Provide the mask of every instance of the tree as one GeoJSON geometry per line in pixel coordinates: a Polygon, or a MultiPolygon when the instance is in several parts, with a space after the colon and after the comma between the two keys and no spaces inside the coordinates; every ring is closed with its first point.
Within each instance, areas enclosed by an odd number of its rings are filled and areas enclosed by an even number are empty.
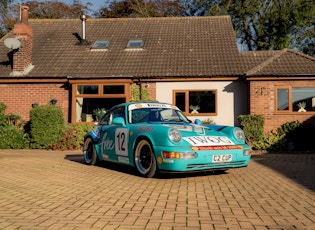
{"type": "Polygon", "coordinates": [[[0,5],[0,38],[3,37],[6,33],[12,29],[15,22],[14,18],[11,14],[11,11],[13,0],[1,0],[0,5]]]}
{"type": "Polygon", "coordinates": [[[230,15],[239,40],[246,48],[246,50],[279,50],[285,48],[297,48],[302,51],[310,50],[306,47],[313,43],[314,47],[315,6],[315,0],[272,0],[268,1],[262,0],[217,0],[215,1],[207,1],[210,5],[208,15],[230,15]]]}
{"type": "MultiPolygon", "coordinates": [[[[22,2],[21,4],[29,6],[29,18],[36,19],[62,19],[79,18],[83,14],[92,14],[93,12],[89,7],[93,4],[88,2],[84,5],[78,0],[73,0],[73,4],[69,5],[59,1],[30,1],[22,2]]],[[[14,4],[14,0],[1,0],[0,5],[0,38],[13,29],[14,24],[18,19],[20,9],[20,5],[14,4]]]]}
{"type": "Polygon", "coordinates": [[[114,18],[135,17],[158,17],[177,16],[181,16],[184,9],[181,5],[179,0],[131,0],[117,1],[115,0],[109,4],[108,7],[104,7],[100,9],[98,13],[95,14],[96,17],[114,18]]]}
{"type": "Polygon", "coordinates": [[[88,14],[92,12],[90,8],[91,4],[90,2],[86,3],[86,5],[82,5],[80,1],[76,0],[74,0],[72,4],[70,5],[64,3],[59,1],[29,1],[24,4],[30,7],[29,16],[29,18],[36,19],[72,19],[79,18],[83,14],[88,14]]]}

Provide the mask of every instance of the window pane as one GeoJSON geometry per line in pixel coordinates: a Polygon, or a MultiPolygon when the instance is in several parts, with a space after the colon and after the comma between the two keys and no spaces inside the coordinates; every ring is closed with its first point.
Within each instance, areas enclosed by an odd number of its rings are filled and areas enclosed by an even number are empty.
{"type": "Polygon", "coordinates": [[[189,94],[189,112],[193,114],[200,113],[215,113],[216,104],[215,92],[211,91],[190,91],[189,94]]]}
{"type": "Polygon", "coordinates": [[[184,112],[185,112],[185,93],[181,92],[177,92],[176,94],[175,92],[175,104],[178,108],[184,112]]]}
{"type": "Polygon", "coordinates": [[[143,46],[143,40],[130,40],[127,45],[128,48],[142,48],[143,46]]]}
{"type": "Polygon", "coordinates": [[[109,109],[115,105],[125,102],[125,98],[77,98],[76,101],[76,121],[79,122],[91,122],[96,121],[98,120],[100,115],[104,113],[104,111],[108,110],[109,109]]]}
{"type": "Polygon", "coordinates": [[[289,108],[289,90],[287,89],[278,89],[277,92],[277,110],[288,110],[289,108]]]}
{"type": "Polygon", "coordinates": [[[93,85],[89,86],[77,86],[77,94],[98,94],[98,86],[96,85],[93,85]]]}
{"type": "Polygon", "coordinates": [[[126,93],[124,91],[124,85],[120,85],[116,86],[103,86],[103,93],[106,94],[122,94],[126,93]]]}
{"type": "Polygon", "coordinates": [[[292,103],[293,111],[304,112],[311,111],[315,111],[315,88],[292,88],[292,103]]]}
{"type": "Polygon", "coordinates": [[[98,40],[100,41],[95,41],[95,42],[92,47],[92,48],[97,49],[104,49],[108,48],[109,42],[110,41],[104,40],[105,41],[98,40]]]}

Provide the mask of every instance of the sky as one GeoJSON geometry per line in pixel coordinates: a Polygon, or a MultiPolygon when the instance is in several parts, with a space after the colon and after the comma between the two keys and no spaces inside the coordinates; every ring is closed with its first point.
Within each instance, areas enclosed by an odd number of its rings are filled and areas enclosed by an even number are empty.
{"type": "MultiPolygon", "coordinates": [[[[94,10],[97,10],[104,6],[109,2],[111,1],[107,0],[80,0],[80,1],[83,5],[87,3],[88,2],[92,3],[93,5],[90,7],[94,10]]],[[[72,4],[73,2],[73,0],[59,0],[57,1],[63,2],[67,4],[72,4]]],[[[29,0],[15,0],[16,4],[17,3],[28,1],[29,0]]],[[[41,1],[41,0],[38,0],[40,3],[41,1]]],[[[44,0],[42,1],[42,2],[46,1],[44,0]]],[[[50,1],[52,0],[48,0],[50,1]]]]}
{"type": "MultiPolygon", "coordinates": [[[[94,10],[98,10],[99,9],[103,6],[108,2],[110,1],[106,0],[80,0],[83,5],[87,3],[88,2],[92,3],[93,4],[91,8],[94,10]]],[[[73,0],[58,0],[67,4],[72,4],[73,2],[73,0]]]]}

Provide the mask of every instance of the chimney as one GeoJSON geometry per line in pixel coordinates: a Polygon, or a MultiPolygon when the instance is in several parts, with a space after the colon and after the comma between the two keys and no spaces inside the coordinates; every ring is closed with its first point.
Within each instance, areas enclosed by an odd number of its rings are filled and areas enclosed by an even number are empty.
{"type": "Polygon", "coordinates": [[[32,56],[33,36],[33,32],[32,28],[28,25],[28,13],[29,7],[27,6],[21,6],[21,22],[14,25],[13,33],[14,33],[16,38],[20,40],[21,44],[20,48],[16,50],[14,50],[13,57],[13,70],[11,74],[11,76],[22,76],[26,75],[31,71],[34,66],[32,64],[32,56]]]}
{"type": "Polygon", "coordinates": [[[84,42],[86,39],[86,15],[83,14],[81,17],[82,23],[82,38],[84,42]]]}

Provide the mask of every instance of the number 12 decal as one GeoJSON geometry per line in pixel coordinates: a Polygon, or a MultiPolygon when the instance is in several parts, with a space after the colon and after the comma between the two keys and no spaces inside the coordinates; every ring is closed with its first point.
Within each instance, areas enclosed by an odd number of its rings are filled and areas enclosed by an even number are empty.
{"type": "Polygon", "coordinates": [[[128,129],[122,128],[118,129],[116,129],[115,134],[115,151],[117,155],[129,156],[128,155],[128,129]]]}

